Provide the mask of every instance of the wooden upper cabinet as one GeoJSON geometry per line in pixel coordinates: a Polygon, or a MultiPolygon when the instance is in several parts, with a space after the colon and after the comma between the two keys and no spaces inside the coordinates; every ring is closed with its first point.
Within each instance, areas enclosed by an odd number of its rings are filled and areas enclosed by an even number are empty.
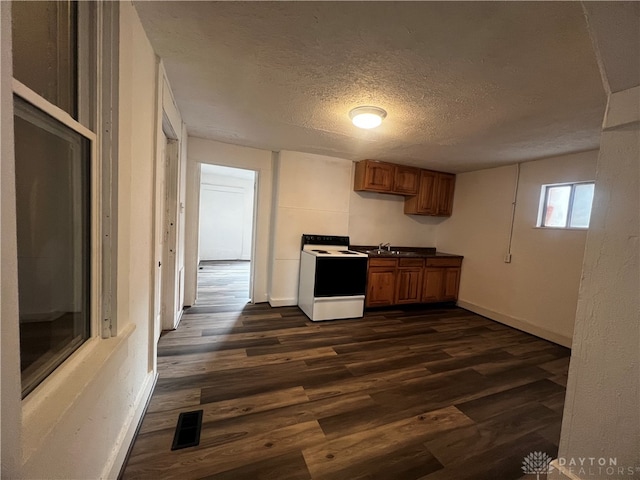
{"type": "Polygon", "coordinates": [[[367,191],[402,195],[406,197],[404,208],[404,214],[444,216],[451,216],[452,210],[455,181],[455,174],[431,171],[409,166],[399,165],[373,160],[363,160],[355,164],[354,191],[367,191]]]}
{"type": "Polygon", "coordinates": [[[421,170],[418,194],[416,196],[408,198],[405,202],[404,212],[408,214],[450,216],[452,212],[453,199],[455,182],[455,175],[451,174],[425,170],[421,170]]]}
{"type": "Polygon", "coordinates": [[[364,160],[356,163],[354,186],[354,191],[369,191],[383,193],[389,193],[403,195],[414,195],[418,193],[420,169],[412,167],[371,160],[364,160]]]}
{"type": "Polygon", "coordinates": [[[395,165],[395,171],[393,187],[393,193],[404,195],[416,195],[418,192],[420,176],[420,169],[401,165],[395,165]]]}
{"type": "Polygon", "coordinates": [[[391,193],[394,183],[395,165],[387,163],[370,160],[364,160],[356,163],[354,186],[354,191],[369,191],[387,193],[391,193]]]}
{"type": "Polygon", "coordinates": [[[455,182],[455,174],[438,173],[438,177],[437,182],[438,186],[437,201],[437,210],[436,215],[446,216],[450,216],[452,212],[455,182]]]}
{"type": "Polygon", "coordinates": [[[435,215],[437,211],[437,181],[438,173],[426,170],[420,170],[420,176],[419,187],[417,195],[406,199],[404,207],[404,213],[408,214],[435,215]]]}

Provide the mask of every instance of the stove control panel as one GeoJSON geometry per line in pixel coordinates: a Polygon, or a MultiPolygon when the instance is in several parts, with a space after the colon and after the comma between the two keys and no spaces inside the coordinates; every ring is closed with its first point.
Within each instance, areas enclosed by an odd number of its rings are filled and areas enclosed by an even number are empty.
{"type": "Polygon", "coordinates": [[[342,246],[349,247],[349,237],[347,236],[318,235],[312,234],[302,234],[301,247],[302,249],[306,245],[321,245],[342,246]]]}

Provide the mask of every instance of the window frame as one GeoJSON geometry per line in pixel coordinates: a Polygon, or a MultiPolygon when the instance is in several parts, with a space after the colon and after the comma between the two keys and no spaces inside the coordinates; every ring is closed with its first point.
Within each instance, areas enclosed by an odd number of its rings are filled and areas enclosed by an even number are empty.
{"type": "Polygon", "coordinates": [[[90,152],[89,238],[90,244],[89,273],[90,317],[88,338],[72,352],[70,356],[51,372],[22,399],[30,405],[34,403],[34,394],[44,389],[48,391],[67,377],[69,368],[76,368],[78,359],[83,358],[97,346],[96,342],[121,334],[125,337],[131,333],[126,329],[118,332],[116,319],[117,265],[118,144],[119,10],[118,2],[78,2],[77,77],[77,103],[75,112],[69,113],[44,98],[14,77],[12,81],[13,94],[87,139],[90,152]]]}
{"type": "MultiPolygon", "coordinates": [[[[14,78],[13,83],[13,93],[45,114],[50,116],[71,130],[79,134],[88,140],[90,144],[90,179],[89,212],[90,244],[89,275],[90,283],[89,287],[90,329],[88,338],[72,352],[70,356],[83,348],[91,338],[95,337],[100,330],[100,319],[102,315],[102,304],[101,300],[102,284],[101,240],[102,232],[101,212],[102,198],[102,176],[98,161],[97,148],[97,135],[92,131],[72,118],[70,114],[49,102],[32,90],[14,78]]],[[[60,365],[47,374],[44,380],[55,372],[60,365]]],[[[27,393],[27,395],[38,388],[36,387],[27,393]]],[[[64,360],[61,365],[67,361],[64,360]]]]}
{"type": "MultiPolygon", "coordinates": [[[[591,180],[586,181],[566,182],[551,184],[543,184],[541,187],[541,191],[536,228],[566,230],[587,230],[590,226],[580,227],[571,226],[576,187],[582,185],[595,185],[595,181],[591,180]],[[564,187],[567,186],[572,187],[569,197],[569,201],[567,205],[567,218],[564,226],[553,226],[545,225],[545,216],[548,204],[549,191],[551,188],[564,187]]],[[[590,211],[589,222],[590,223],[591,212],[590,211]]]]}

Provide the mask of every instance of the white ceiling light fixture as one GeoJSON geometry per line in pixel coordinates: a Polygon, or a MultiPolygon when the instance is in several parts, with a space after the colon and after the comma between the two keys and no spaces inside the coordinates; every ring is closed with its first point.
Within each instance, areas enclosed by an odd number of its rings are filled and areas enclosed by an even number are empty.
{"type": "Polygon", "coordinates": [[[354,125],[360,128],[366,129],[370,129],[378,127],[387,114],[385,110],[379,107],[371,106],[360,106],[353,109],[348,113],[354,125]]]}

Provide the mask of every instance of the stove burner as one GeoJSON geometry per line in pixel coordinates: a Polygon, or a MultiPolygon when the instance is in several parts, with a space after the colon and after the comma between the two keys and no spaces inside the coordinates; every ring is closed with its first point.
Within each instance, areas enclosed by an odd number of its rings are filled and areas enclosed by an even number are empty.
{"type": "Polygon", "coordinates": [[[328,254],[329,252],[325,250],[313,249],[312,251],[317,253],[324,254],[328,254]]]}
{"type": "Polygon", "coordinates": [[[346,250],[341,250],[339,251],[341,254],[352,255],[357,255],[357,253],[352,251],[346,250]]]}

